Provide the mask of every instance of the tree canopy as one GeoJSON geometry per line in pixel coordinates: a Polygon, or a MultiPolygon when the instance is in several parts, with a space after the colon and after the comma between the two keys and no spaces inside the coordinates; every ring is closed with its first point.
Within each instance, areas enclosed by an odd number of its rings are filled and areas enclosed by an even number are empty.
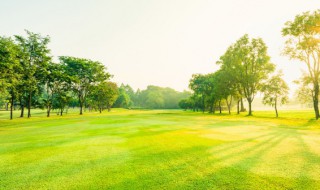
{"type": "Polygon", "coordinates": [[[308,69],[308,74],[312,82],[313,88],[314,93],[312,95],[313,105],[316,119],[319,119],[319,97],[320,63],[320,10],[312,12],[305,12],[299,15],[297,15],[293,21],[288,21],[282,31],[282,35],[286,38],[286,42],[284,52],[284,54],[288,56],[292,59],[295,59],[301,61],[307,65],[308,69]]]}

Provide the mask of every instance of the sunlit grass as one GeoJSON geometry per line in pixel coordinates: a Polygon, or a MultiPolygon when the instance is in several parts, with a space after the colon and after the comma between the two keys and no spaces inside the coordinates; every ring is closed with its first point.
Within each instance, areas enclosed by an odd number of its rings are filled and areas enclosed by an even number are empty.
{"type": "MultiPolygon", "coordinates": [[[[33,110],[32,118],[16,118],[12,121],[8,120],[8,112],[0,112],[0,189],[320,189],[320,122],[314,120],[312,111],[284,111],[280,113],[280,118],[274,118],[274,112],[254,112],[254,117],[247,117],[244,112],[240,115],[214,115],[179,111],[155,110],[151,111],[139,110],[126,110],[116,109],[111,112],[102,114],[86,112],[84,116],[79,116],[77,110],[70,110],[69,114],[62,117],[53,114],[51,118],[46,118],[43,110],[33,110]]],[[[20,113],[16,112],[15,117],[20,113]]]]}

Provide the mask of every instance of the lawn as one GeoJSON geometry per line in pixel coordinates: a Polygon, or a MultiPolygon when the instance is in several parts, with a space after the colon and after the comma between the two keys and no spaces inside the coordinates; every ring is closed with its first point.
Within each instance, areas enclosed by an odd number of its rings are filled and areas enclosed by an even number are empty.
{"type": "Polygon", "coordinates": [[[179,111],[157,110],[151,111],[114,109],[111,113],[90,113],[86,112],[83,116],[73,113],[61,117],[53,114],[51,118],[46,118],[44,111],[36,110],[31,119],[23,118],[16,118],[12,121],[8,120],[8,112],[0,111],[0,189],[157,189],[320,189],[320,122],[313,120],[313,111],[292,111],[280,112],[280,118],[274,118],[274,112],[254,112],[253,118],[244,115],[216,115],[179,111]]]}

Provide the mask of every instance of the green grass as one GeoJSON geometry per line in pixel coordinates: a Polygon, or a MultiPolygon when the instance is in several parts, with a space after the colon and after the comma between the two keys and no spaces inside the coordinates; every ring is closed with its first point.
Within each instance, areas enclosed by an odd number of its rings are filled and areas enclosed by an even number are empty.
{"type": "MultiPolygon", "coordinates": [[[[179,189],[320,189],[320,122],[314,120],[312,111],[280,111],[280,118],[274,118],[274,112],[254,112],[254,117],[248,117],[244,115],[213,115],[191,112],[160,110],[151,111],[127,110],[114,109],[111,113],[86,113],[81,117],[74,112],[62,117],[53,114],[51,118],[46,118],[43,110],[33,110],[33,118],[16,118],[12,121],[8,120],[8,112],[0,111],[0,189],[179,189]]],[[[15,117],[20,113],[16,112],[15,117]]]]}

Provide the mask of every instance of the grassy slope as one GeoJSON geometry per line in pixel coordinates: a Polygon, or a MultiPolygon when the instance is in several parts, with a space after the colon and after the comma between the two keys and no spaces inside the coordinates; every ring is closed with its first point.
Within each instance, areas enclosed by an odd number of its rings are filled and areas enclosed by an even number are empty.
{"type": "Polygon", "coordinates": [[[63,117],[55,116],[48,118],[43,118],[44,113],[37,111],[32,119],[16,119],[12,121],[7,120],[8,113],[0,111],[0,189],[100,189],[104,188],[117,189],[216,189],[320,189],[320,122],[305,118],[313,118],[313,113],[308,111],[296,113],[292,111],[280,113],[282,118],[275,119],[272,112],[256,112],[254,117],[231,115],[214,115],[177,111],[130,111],[116,110],[111,113],[95,114],[87,113],[83,116],[72,114],[63,117]]]}

